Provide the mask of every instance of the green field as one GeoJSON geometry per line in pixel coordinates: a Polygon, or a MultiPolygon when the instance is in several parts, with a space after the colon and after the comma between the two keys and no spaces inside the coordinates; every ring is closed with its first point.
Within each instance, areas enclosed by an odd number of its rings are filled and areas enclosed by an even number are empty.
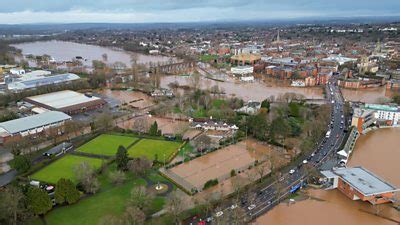
{"type": "Polygon", "coordinates": [[[117,150],[120,145],[127,147],[131,144],[137,140],[137,138],[133,137],[124,136],[116,135],[103,134],[99,136],[80,147],[76,150],[78,151],[86,153],[102,155],[110,156],[114,156],[116,154],[117,150]]]}
{"type": "MultiPolygon", "coordinates": [[[[110,215],[121,216],[125,209],[126,203],[130,197],[130,193],[133,187],[139,185],[146,185],[145,179],[139,178],[130,173],[127,173],[127,181],[123,184],[119,186],[115,186],[111,184],[108,177],[108,173],[116,170],[115,164],[111,164],[105,173],[99,175],[100,187],[100,191],[94,195],[80,200],[76,204],[59,207],[54,209],[44,216],[48,225],[67,225],[71,224],[88,225],[97,225],[103,216],[110,215]]],[[[160,210],[164,207],[166,199],[157,195],[151,203],[148,213],[151,214],[160,210]]],[[[152,172],[148,174],[153,182],[162,181],[165,179],[155,172],[152,172]]],[[[41,224],[39,219],[35,219],[31,225],[41,224]]],[[[168,224],[164,222],[159,224],[168,224]]]]}
{"type": "Polygon", "coordinates": [[[142,139],[137,143],[127,150],[130,157],[137,157],[144,156],[148,158],[150,160],[154,160],[157,153],[158,157],[158,160],[162,162],[164,159],[164,153],[165,155],[165,160],[167,160],[171,154],[173,154],[178,149],[181,144],[182,143],[177,142],[160,140],[146,139],[142,139]]]}
{"type": "Polygon", "coordinates": [[[57,160],[44,168],[33,174],[30,178],[36,180],[42,181],[54,184],[61,178],[67,178],[72,180],[76,183],[76,179],[74,173],[74,167],[85,161],[95,168],[97,169],[101,167],[103,160],[99,159],[79,156],[71,155],[67,155],[57,160]]]}

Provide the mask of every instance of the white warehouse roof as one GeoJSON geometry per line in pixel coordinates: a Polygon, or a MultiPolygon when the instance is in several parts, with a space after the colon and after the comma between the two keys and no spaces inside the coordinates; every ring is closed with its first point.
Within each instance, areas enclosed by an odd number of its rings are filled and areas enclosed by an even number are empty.
{"type": "Polygon", "coordinates": [[[89,97],[84,94],[69,90],[65,90],[63,91],[55,92],[46,94],[29,97],[26,98],[26,99],[42,104],[49,106],[55,109],[60,109],[71,106],[79,104],[91,102],[96,101],[101,99],[95,96],[89,97]]]}
{"type": "Polygon", "coordinates": [[[0,123],[0,127],[8,133],[11,134],[15,134],[29,130],[42,127],[47,125],[64,121],[69,120],[72,118],[68,115],[62,112],[54,111],[49,111],[43,113],[34,115],[13,120],[0,123]]]}

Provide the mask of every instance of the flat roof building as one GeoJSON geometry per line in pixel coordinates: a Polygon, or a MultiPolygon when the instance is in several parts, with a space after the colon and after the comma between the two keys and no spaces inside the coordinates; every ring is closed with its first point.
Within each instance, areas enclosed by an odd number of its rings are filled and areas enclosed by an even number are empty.
{"type": "Polygon", "coordinates": [[[0,144],[4,143],[13,138],[17,138],[25,136],[34,135],[43,132],[48,129],[54,127],[62,126],[65,121],[71,120],[70,116],[62,112],[52,111],[21,118],[0,123],[0,144]]]}
{"type": "Polygon", "coordinates": [[[78,75],[70,73],[65,73],[67,74],[62,74],[47,76],[44,75],[40,76],[35,76],[31,77],[28,79],[21,77],[23,78],[18,78],[12,82],[7,84],[7,88],[11,91],[17,92],[22,91],[28,89],[36,88],[42,86],[65,83],[81,79],[78,75]]]}
{"type": "Polygon", "coordinates": [[[25,98],[25,101],[37,106],[50,110],[60,111],[69,114],[75,114],[85,112],[85,111],[100,108],[106,104],[104,100],[98,97],[93,96],[84,94],[69,90],[62,91],[45,94],[25,98]]]}
{"type": "Polygon", "coordinates": [[[372,204],[380,204],[390,202],[394,199],[395,192],[400,191],[399,190],[373,173],[362,167],[355,167],[351,168],[340,168],[328,171],[322,171],[321,173],[328,179],[330,184],[332,188],[336,188],[353,200],[357,200],[368,201],[372,204]]]}

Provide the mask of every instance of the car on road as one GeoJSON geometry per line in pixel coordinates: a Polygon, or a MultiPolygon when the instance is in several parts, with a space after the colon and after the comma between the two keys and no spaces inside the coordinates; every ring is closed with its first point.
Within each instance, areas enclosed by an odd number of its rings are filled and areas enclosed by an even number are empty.
{"type": "Polygon", "coordinates": [[[230,206],[230,210],[231,208],[232,210],[237,208],[239,206],[236,204],[234,204],[230,206]]]}
{"type": "Polygon", "coordinates": [[[284,178],[283,176],[279,178],[280,183],[281,182],[285,179],[284,178]]]}
{"type": "Polygon", "coordinates": [[[303,160],[303,164],[307,164],[309,162],[307,160],[303,160]]]}
{"type": "Polygon", "coordinates": [[[289,174],[291,174],[295,173],[295,170],[293,169],[292,168],[289,172],[289,174]]]}
{"type": "Polygon", "coordinates": [[[248,206],[248,210],[251,210],[255,208],[257,206],[254,204],[250,204],[252,205],[248,206]]]}
{"type": "Polygon", "coordinates": [[[220,217],[224,214],[223,211],[218,211],[215,215],[216,217],[220,217]]]}
{"type": "Polygon", "coordinates": [[[311,155],[311,157],[314,157],[315,155],[314,151],[311,155]]]}

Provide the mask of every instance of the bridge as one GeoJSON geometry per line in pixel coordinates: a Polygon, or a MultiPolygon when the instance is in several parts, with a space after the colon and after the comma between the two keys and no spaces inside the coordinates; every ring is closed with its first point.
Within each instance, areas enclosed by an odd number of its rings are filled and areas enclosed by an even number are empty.
{"type": "Polygon", "coordinates": [[[157,66],[149,68],[151,73],[160,74],[174,74],[188,72],[192,70],[196,67],[196,61],[185,61],[183,62],[170,64],[157,66]]]}

